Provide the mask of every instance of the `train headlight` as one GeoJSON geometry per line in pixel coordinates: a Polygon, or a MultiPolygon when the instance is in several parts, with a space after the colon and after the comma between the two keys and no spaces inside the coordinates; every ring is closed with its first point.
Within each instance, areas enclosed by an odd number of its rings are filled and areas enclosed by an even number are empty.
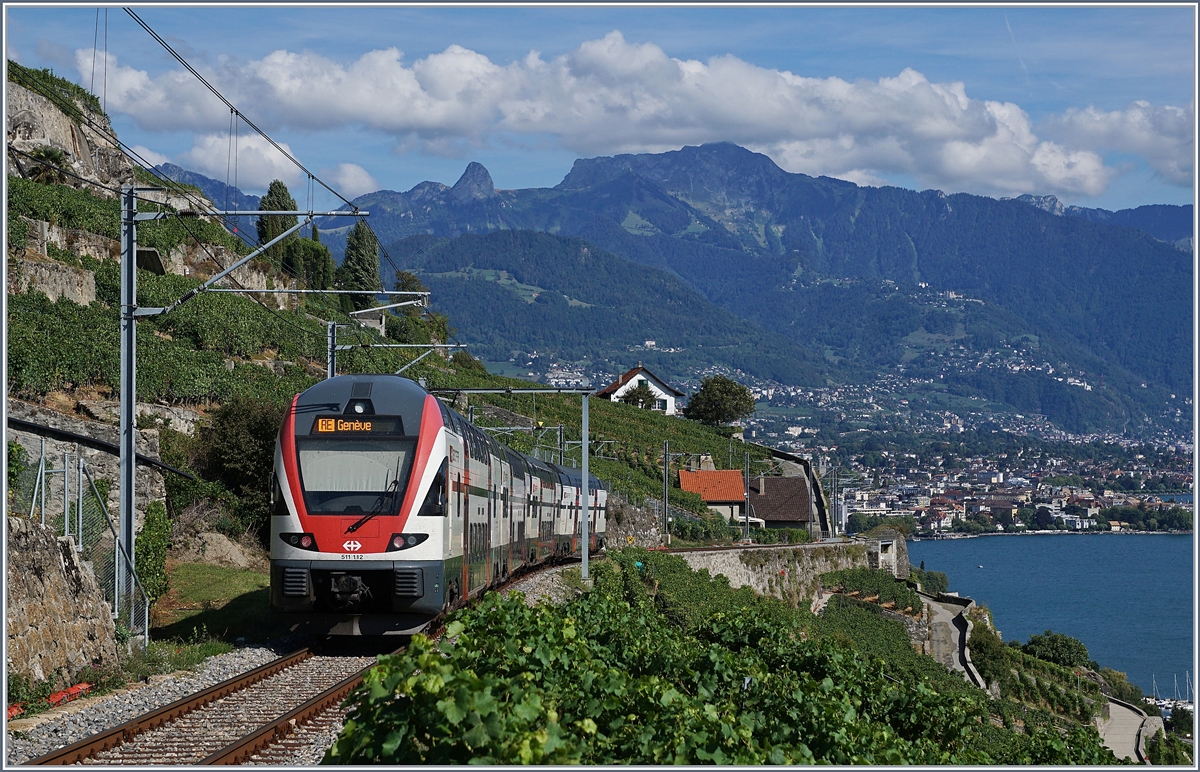
{"type": "Polygon", "coordinates": [[[421,533],[415,533],[409,534],[401,533],[392,535],[388,543],[387,552],[407,549],[415,546],[427,540],[429,534],[421,533]]]}
{"type": "Polygon", "coordinates": [[[281,533],[280,536],[285,543],[293,547],[313,551],[319,551],[315,538],[313,534],[305,532],[306,533],[281,533]]]}

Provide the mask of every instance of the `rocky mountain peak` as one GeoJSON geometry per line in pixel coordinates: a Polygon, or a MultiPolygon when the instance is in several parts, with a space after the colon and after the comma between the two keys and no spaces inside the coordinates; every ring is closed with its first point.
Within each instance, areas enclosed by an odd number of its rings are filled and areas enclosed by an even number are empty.
{"type": "Polygon", "coordinates": [[[450,198],[459,203],[465,203],[469,201],[486,199],[495,196],[494,184],[489,172],[482,164],[472,161],[466,168],[463,174],[450,191],[450,198]]]}

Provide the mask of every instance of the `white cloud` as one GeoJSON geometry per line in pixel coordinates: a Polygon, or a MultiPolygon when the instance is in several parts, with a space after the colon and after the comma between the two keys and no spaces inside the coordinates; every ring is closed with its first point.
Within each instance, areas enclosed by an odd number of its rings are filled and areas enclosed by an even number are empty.
{"type": "MultiPolygon", "coordinates": [[[[996,195],[1030,192],[1093,196],[1103,192],[1117,172],[1105,164],[1099,151],[1112,149],[1141,154],[1171,181],[1190,185],[1192,108],[1154,107],[1142,102],[1115,113],[1073,110],[1046,123],[1050,139],[1038,137],[1026,112],[1017,105],[969,98],[963,83],[933,83],[913,69],[877,81],[812,78],[757,66],[730,55],[704,61],[671,59],[658,45],[629,43],[616,31],[548,61],[535,52],[503,66],[458,45],[406,65],[398,48],[370,51],[348,65],[308,52],[276,51],[259,60],[243,63],[226,58],[205,75],[265,129],[330,130],[357,126],[391,135],[399,148],[449,155],[486,143],[495,132],[555,137],[563,146],[582,155],[664,151],[706,142],[731,141],[766,154],[787,170],[881,184],[892,174],[910,175],[924,185],[996,195]]],[[[109,62],[109,105],[149,128],[204,131],[191,154],[224,173],[221,133],[228,132],[228,110],[184,72],[169,72],[156,77],[118,65],[114,57],[109,62]]],[[[89,50],[75,52],[80,70],[92,60],[89,50]]],[[[265,157],[257,173],[280,176],[265,157]]]]}
{"type": "MultiPolygon", "coordinates": [[[[195,137],[194,147],[180,157],[180,165],[218,180],[225,181],[244,190],[265,190],[272,180],[279,179],[292,188],[301,183],[304,179],[302,171],[259,135],[240,136],[237,143],[236,168],[233,161],[232,148],[227,135],[207,134],[195,137]]],[[[285,143],[280,142],[281,146],[291,155],[291,148],[285,143]]]]}
{"type": "Polygon", "coordinates": [[[190,73],[182,70],[167,72],[153,79],[144,71],[119,64],[116,55],[103,52],[96,53],[91,49],[80,49],[75,52],[76,66],[83,82],[89,82],[94,56],[98,73],[106,66],[105,85],[106,109],[109,113],[119,112],[132,116],[142,128],[150,130],[215,130],[228,127],[230,111],[190,73]]]}
{"type": "Polygon", "coordinates": [[[343,163],[332,169],[323,169],[318,172],[319,177],[328,182],[341,194],[352,199],[365,194],[379,190],[380,186],[377,180],[361,166],[351,163],[343,163]]]}
{"type": "Polygon", "coordinates": [[[130,148],[137,158],[143,159],[150,164],[154,166],[170,162],[170,158],[157,152],[140,145],[130,148]]]}
{"type": "Polygon", "coordinates": [[[1091,106],[1083,110],[1071,109],[1045,122],[1044,131],[1066,143],[1078,146],[1098,147],[1143,156],[1160,175],[1172,184],[1189,187],[1193,181],[1194,104],[1184,108],[1170,106],[1156,107],[1145,101],[1138,100],[1119,111],[1104,111],[1091,106]]]}

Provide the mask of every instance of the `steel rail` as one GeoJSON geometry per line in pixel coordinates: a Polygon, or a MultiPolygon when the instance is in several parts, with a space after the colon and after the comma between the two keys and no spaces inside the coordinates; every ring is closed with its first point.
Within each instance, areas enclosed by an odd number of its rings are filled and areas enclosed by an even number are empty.
{"type": "Polygon", "coordinates": [[[69,765],[79,763],[95,754],[123,744],[138,735],[146,732],[289,668],[313,656],[313,652],[306,648],[292,653],[197,693],[180,699],[161,708],[120,725],[29,761],[28,765],[69,765]]]}
{"type": "Polygon", "coordinates": [[[201,765],[240,765],[275,742],[283,739],[297,728],[340,702],[361,683],[366,673],[376,665],[372,665],[338,683],[284,715],[245,737],[215,752],[197,763],[201,765]]]}

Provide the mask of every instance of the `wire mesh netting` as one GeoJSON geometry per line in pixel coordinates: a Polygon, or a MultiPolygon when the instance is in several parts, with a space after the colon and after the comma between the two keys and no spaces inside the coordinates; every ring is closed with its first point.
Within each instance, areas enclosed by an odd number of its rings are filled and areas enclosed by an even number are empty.
{"type": "Polygon", "coordinates": [[[95,481],[88,465],[76,456],[61,457],[42,456],[37,463],[23,470],[14,489],[12,514],[36,520],[50,528],[56,535],[70,539],[83,561],[92,571],[112,612],[119,634],[148,638],[148,603],[147,596],[118,538],[118,529],[106,507],[107,481],[95,481]]]}

